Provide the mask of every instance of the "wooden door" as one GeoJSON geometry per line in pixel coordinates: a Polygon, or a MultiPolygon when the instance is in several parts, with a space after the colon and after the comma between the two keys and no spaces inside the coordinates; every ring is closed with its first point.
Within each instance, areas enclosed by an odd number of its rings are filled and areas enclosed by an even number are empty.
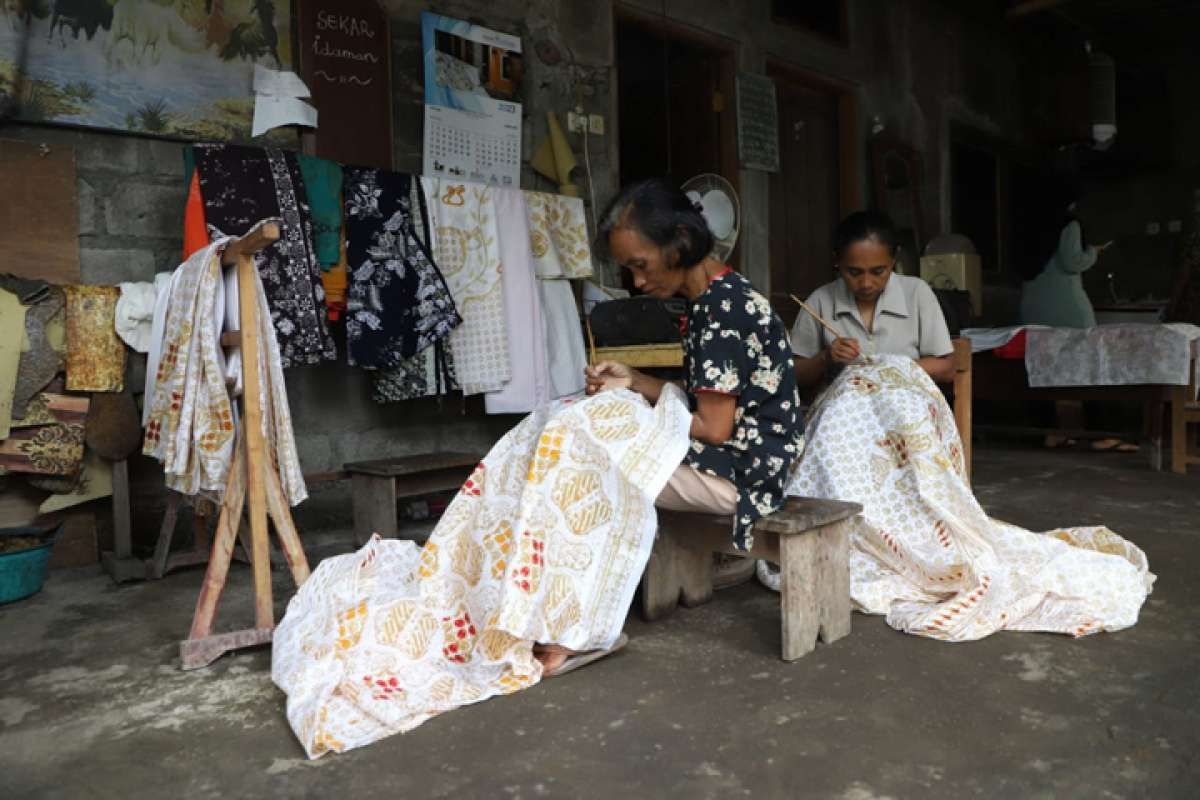
{"type": "Polygon", "coordinates": [[[779,172],[773,174],[770,183],[770,249],[771,303],[790,327],[798,309],[788,295],[805,298],[815,289],[833,278],[832,235],[840,214],[839,129],[838,97],[834,92],[821,90],[776,76],[781,165],[779,172]]]}

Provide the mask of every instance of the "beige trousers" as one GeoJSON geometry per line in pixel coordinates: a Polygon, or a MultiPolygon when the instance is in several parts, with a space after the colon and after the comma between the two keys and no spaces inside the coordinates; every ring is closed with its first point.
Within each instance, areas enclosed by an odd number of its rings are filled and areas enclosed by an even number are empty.
{"type": "Polygon", "coordinates": [[[720,515],[729,515],[735,513],[737,501],[737,491],[735,485],[728,480],[704,473],[686,464],[681,464],[675,471],[657,498],[655,504],[659,508],[674,511],[708,513],[720,515]]]}

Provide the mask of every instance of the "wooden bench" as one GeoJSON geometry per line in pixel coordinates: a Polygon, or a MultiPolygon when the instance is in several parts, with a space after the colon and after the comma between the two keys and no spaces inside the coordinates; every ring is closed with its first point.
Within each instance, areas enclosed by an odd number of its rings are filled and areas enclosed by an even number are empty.
{"type": "Polygon", "coordinates": [[[398,498],[418,496],[439,491],[458,489],[482,459],[478,453],[442,452],[406,456],[344,464],[344,470],[351,476],[355,540],[361,547],[374,532],[386,538],[398,537],[397,502],[398,498]]]}
{"type": "Polygon", "coordinates": [[[779,511],[759,521],[754,527],[754,548],[747,553],[733,549],[731,538],[732,521],[731,517],[659,511],[659,532],[641,584],[643,616],[651,621],[671,613],[680,600],[687,608],[707,602],[712,597],[712,552],[719,552],[767,560],[779,564],[781,571],[782,659],[790,662],[814,650],[818,636],[828,644],[850,633],[851,613],[848,561],[849,529],[852,520],[863,508],[856,503],[794,497],[779,511]]]}

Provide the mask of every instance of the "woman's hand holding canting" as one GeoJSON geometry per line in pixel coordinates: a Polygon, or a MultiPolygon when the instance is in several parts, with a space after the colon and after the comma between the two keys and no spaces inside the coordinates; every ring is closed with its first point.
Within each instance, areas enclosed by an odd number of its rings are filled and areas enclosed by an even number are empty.
{"type": "Polygon", "coordinates": [[[835,363],[844,365],[852,363],[858,360],[861,355],[861,349],[857,340],[852,338],[837,338],[829,347],[829,358],[835,363]]]}
{"type": "Polygon", "coordinates": [[[587,395],[593,395],[599,392],[617,389],[633,389],[637,375],[636,371],[623,363],[606,360],[585,368],[586,390],[587,395]]]}

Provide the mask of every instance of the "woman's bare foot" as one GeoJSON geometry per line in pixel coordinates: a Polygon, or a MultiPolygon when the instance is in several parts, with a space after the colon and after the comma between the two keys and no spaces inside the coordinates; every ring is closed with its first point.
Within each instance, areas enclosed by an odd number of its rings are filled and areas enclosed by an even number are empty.
{"type": "Polygon", "coordinates": [[[576,651],[571,650],[556,644],[535,644],[533,648],[533,655],[543,666],[543,675],[551,674],[561,667],[570,656],[579,655],[576,651]]]}

